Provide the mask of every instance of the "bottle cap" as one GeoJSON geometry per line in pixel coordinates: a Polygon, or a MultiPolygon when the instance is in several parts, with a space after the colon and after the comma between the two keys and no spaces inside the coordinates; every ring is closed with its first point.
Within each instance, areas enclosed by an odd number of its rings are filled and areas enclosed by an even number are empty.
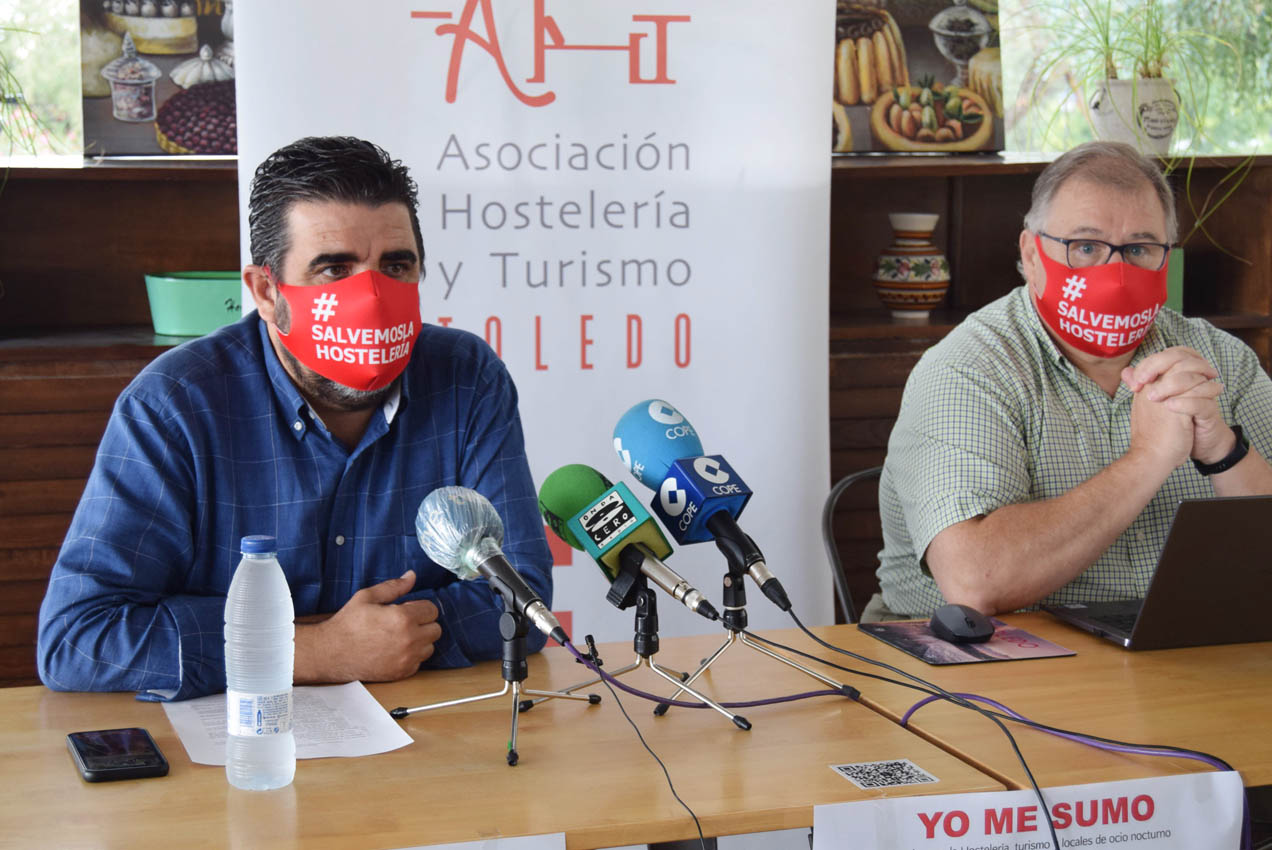
{"type": "Polygon", "coordinates": [[[271,554],[276,553],[277,549],[276,538],[271,535],[249,535],[241,538],[241,552],[244,554],[271,554]]]}

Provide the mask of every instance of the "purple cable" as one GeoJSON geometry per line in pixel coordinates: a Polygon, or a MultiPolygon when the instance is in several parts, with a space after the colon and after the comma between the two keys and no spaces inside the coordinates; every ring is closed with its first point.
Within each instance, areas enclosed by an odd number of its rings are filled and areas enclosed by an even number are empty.
{"type": "MultiPolygon", "coordinates": [[[[1230,766],[1203,753],[1178,750],[1165,750],[1158,748],[1109,743],[1092,739],[1079,733],[1071,733],[1033,726],[1040,731],[1096,748],[1114,752],[1153,756],[1171,756],[1194,759],[1205,763],[1220,770],[1234,770],[1230,766]]],[[[975,700],[986,704],[1017,720],[1032,724],[1029,719],[993,699],[970,693],[954,693],[951,695],[967,700],[975,700]]],[[[1252,837],[1248,798],[1243,792],[1243,812],[1242,847],[1247,850],[1251,847],[1252,837]]],[[[946,697],[942,695],[931,695],[912,705],[900,719],[900,725],[906,726],[910,717],[920,708],[929,703],[946,697]]]]}
{"type": "MultiPolygon", "coordinates": [[[[709,708],[705,703],[667,699],[627,685],[595,665],[590,659],[582,655],[572,643],[566,643],[565,647],[582,663],[610,684],[632,695],[657,703],[664,703],[671,706],[687,708],[709,708]]],[[[744,708],[777,704],[821,696],[844,696],[840,691],[827,689],[773,698],[736,702],[719,703],[726,708],[744,708]]]]}
{"type": "MultiPolygon", "coordinates": [[[[1107,743],[1092,739],[1079,733],[1071,733],[1048,729],[1038,729],[1040,731],[1097,748],[1115,752],[1155,756],[1176,756],[1198,760],[1222,770],[1230,769],[1228,766],[1202,753],[1167,750],[1157,748],[1107,743]]],[[[1029,719],[993,699],[970,693],[955,693],[952,695],[965,699],[978,701],[987,704],[1017,720],[1032,723],[1029,719]]],[[[926,704],[945,697],[933,695],[923,699],[910,708],[900,720],[900,725],[905,726],[913,713],[926,704]]]]}

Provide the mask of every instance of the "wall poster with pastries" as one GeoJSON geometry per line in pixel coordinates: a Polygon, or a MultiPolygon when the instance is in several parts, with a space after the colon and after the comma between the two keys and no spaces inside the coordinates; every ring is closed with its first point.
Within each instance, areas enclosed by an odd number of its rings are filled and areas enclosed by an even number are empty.
{"type": "Polygon", "coordinates": [[[81,54],[85,155],[233,155],[237,144],[232,0],[80,0],[81,54]]]}
{"type": "Polygon", "coordinates": [[[836,21],[832,150],[836,153],[867,152],[954,152],[999,151],[1004,147],[1002,80],[997,0],[837,0],[836,21]]]}

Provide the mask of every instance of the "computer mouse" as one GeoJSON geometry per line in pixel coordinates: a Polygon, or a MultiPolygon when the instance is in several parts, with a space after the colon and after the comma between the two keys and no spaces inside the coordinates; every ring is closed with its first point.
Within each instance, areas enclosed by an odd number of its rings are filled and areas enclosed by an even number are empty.
{"type": "Polygon", "coordinates": [[[995,632],[995,627],[988,617],[972,607],[966,605],[950,603],[937,608],[929,621],[929,627],[934,636],[951,643],[977,643],[989,640],[995,632]]]}

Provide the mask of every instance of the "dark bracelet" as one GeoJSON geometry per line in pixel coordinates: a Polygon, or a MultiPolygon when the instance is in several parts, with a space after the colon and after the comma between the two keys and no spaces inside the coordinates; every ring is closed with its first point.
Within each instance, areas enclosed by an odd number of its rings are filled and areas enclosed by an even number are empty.
{"type": "Polygon", "coordinates": [[[1249,449],[1249,441],[1245,438],[1241,425],[1233,425],[1232,430],[1236,438],[1236,444],[1229,454],[1217,462],[1206,464],[1194,459],[1193,464],[1200,475],[1207,476],[1221,473],[1231,468],[1245,458],[1249,449]]]}

